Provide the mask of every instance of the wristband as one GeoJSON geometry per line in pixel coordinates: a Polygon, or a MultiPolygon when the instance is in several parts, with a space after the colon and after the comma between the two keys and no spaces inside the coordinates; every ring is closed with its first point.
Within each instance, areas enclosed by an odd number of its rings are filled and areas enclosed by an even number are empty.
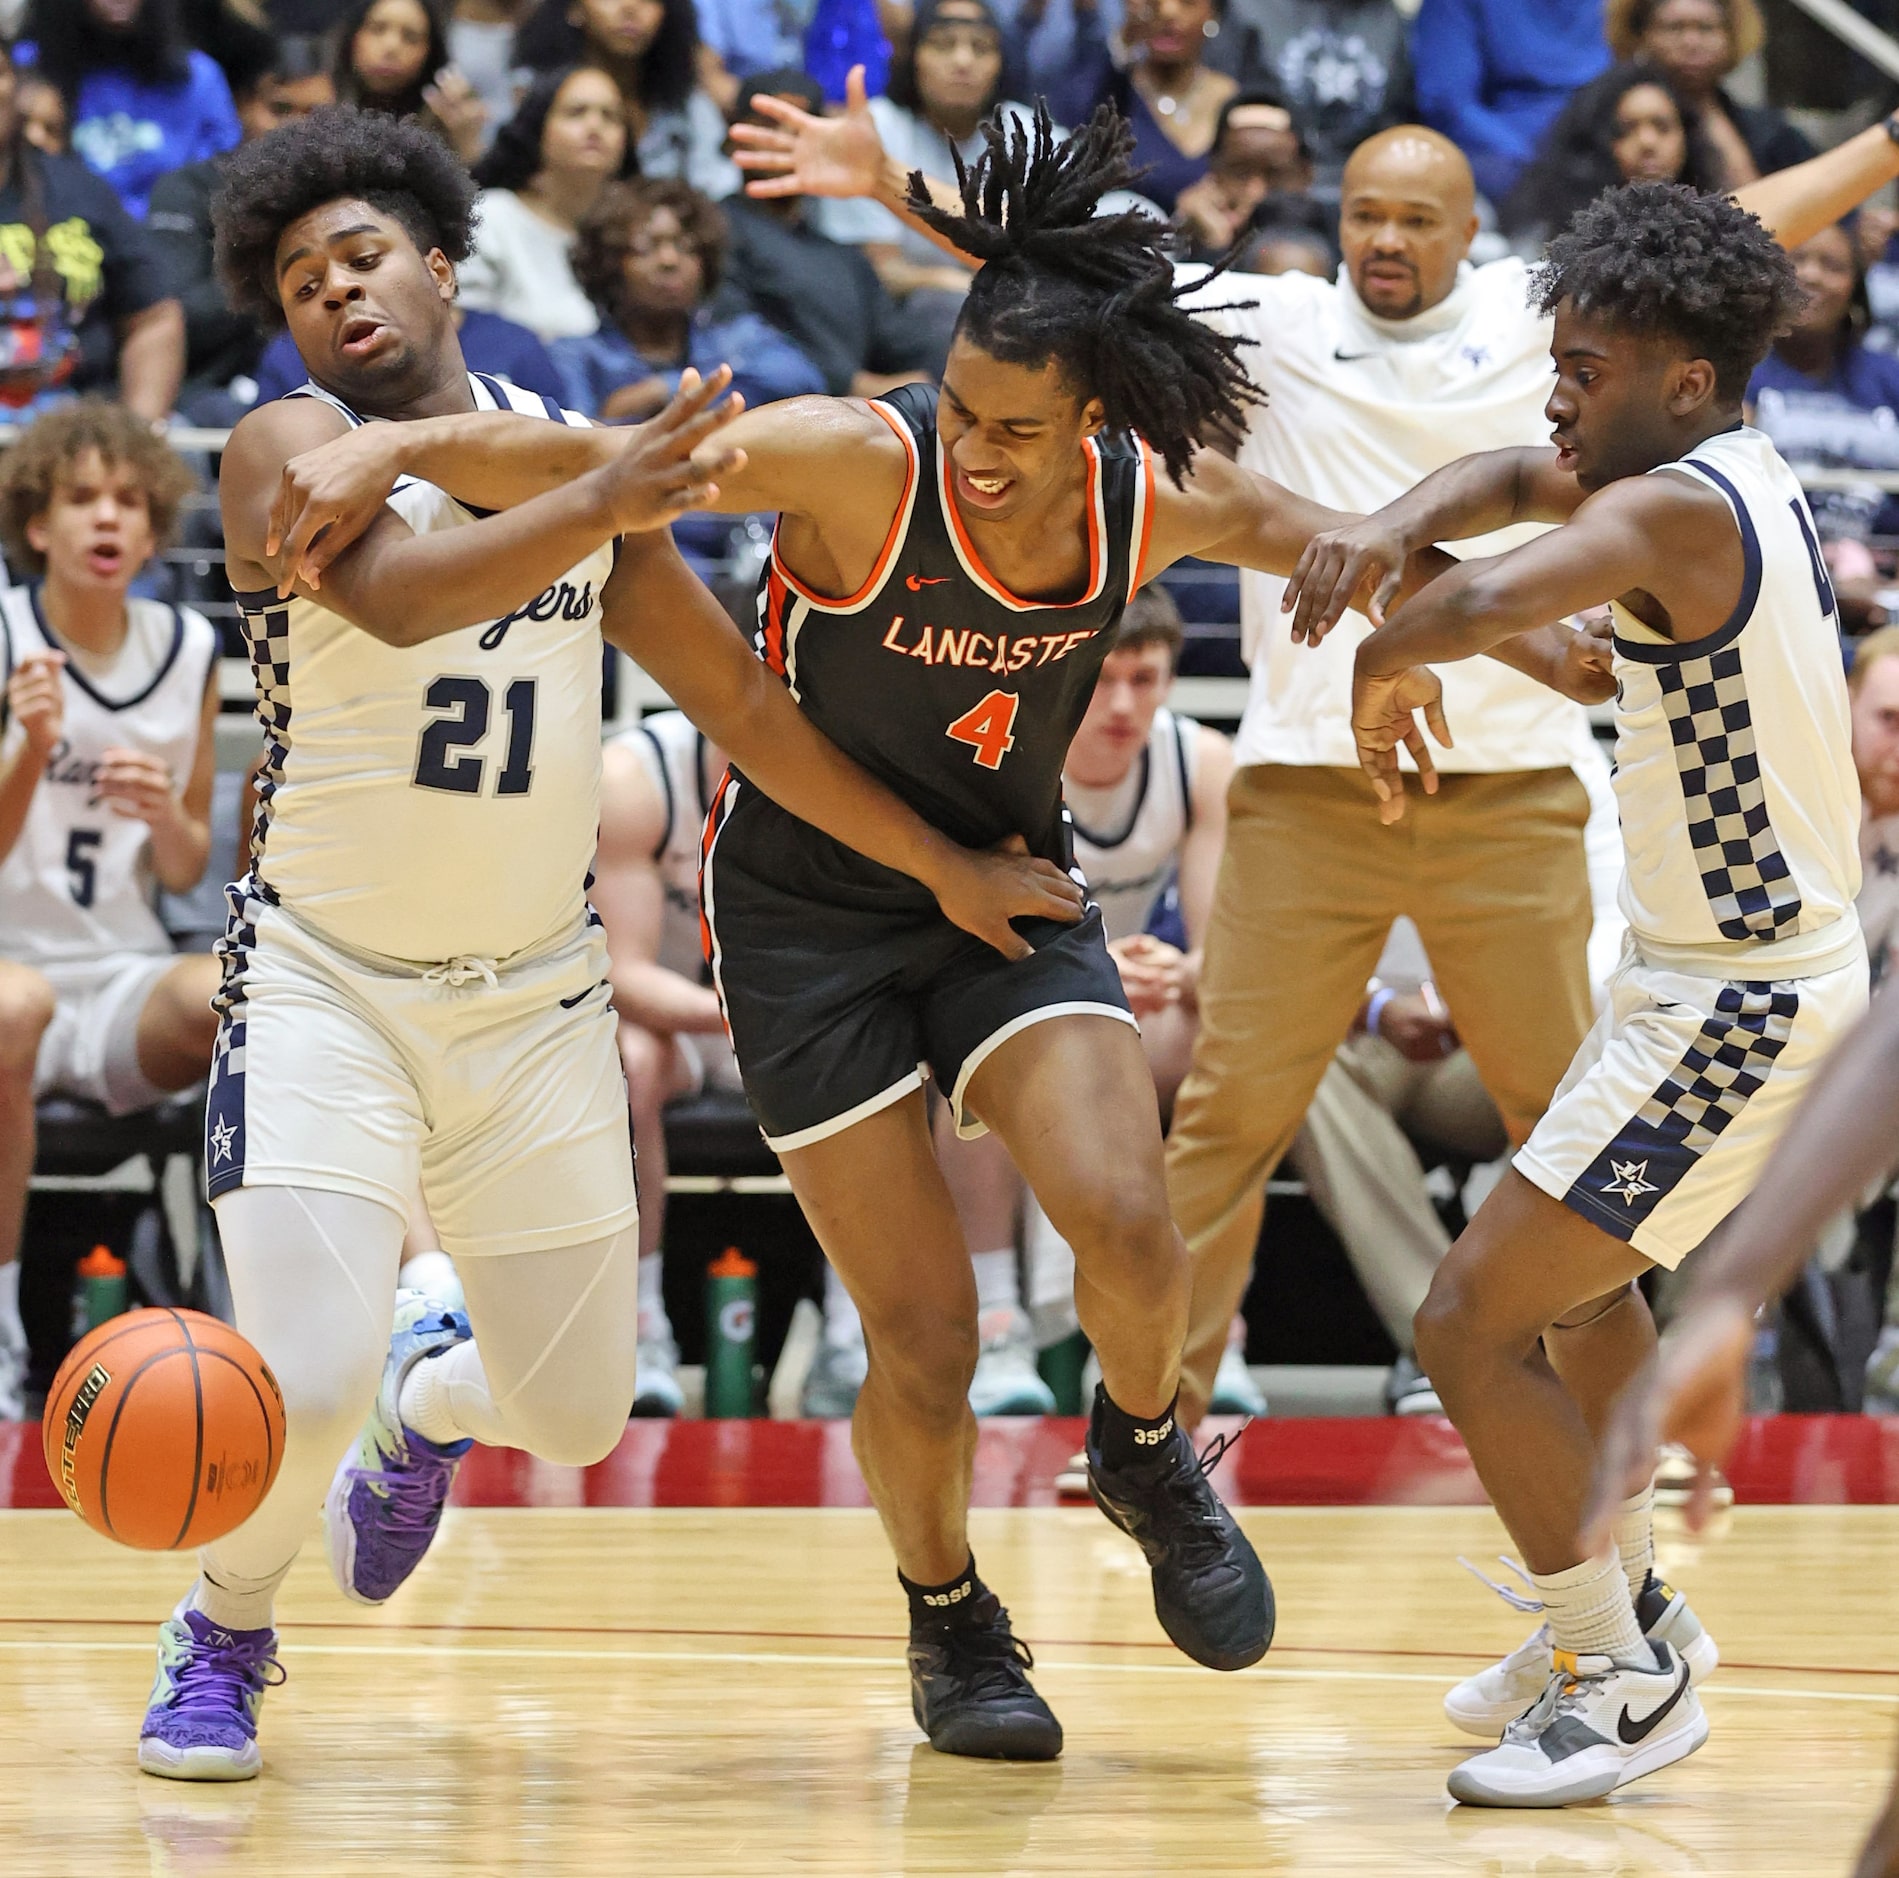
{"type": "Polygon", "coordinates": [[[1383,1010],[1398,994],[1394,988],[1382,987],[1372,995],[1367,1008],[1366,1027],[1368,1034],[1376,1037],[1381,1035],[1380,1024],[1383,1010]]]}

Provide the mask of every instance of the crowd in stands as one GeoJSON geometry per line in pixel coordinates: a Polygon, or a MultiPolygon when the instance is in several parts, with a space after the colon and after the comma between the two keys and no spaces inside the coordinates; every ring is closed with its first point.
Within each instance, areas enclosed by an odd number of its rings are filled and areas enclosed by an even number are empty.
{"type": "MultiPolygon", "coordinates": [[[[1425,122],[1464,150],[1478,183],[1478,256],[1532,255],[1602,189],[1652,179],[1733,190],[1811,156],[1812,107],[1891,102],[1867,67],[1852,98],[1773,90],[1756,0],[0,0],[0,419],[24,426],[86,394],[117,399],[138,418],[222,428],[304,380],[295,348],[229,305],[213,274],[212,206],[224,152],[333,102],[419,121],[456,152],[481,186],[477,245],[460,271],[456,315],[468,364],[610,425],[653,416],[688,371],[728,364],[749,405],[815,392],[870,396],[941,373],[971,269],[875,201],[747,195],[731,132],[765,95],[816,113],[842,108],[851,66],[867,68],[870,120],[891,159],[941,177],[978,155],[987,118],[1026,124],[1044,100],[1059,136],[1111,102],[1133,126],[1141,196],[1119,200],[1172,220],[1183,260],[1233,263],[1241,273],[1339,275],[1341,176],[1354,149],[1395,124],[1425,122]]],[[[1797,250],[1809,307],[1754,376],[1749,406],[1790,462],[1823,477],[1812,504],[1848,634],[1869,634],[1854,672],[1856,745],[1867,802],[1867,916],[1883,970],[1899,938],[1899,614],[1899,498],[1878,480],[1899,472],[1899,210],[1873,205],[1797,250]]],[[[1408,1139],[1433,1162],[1494,1159],[1501,1128],[1419,957],[1382,971],[1294,1156],[1402,1352],[1410,1311],[1446,1241],[1413,1152],[1379,1188],[1408,1139]],[[1369,1153],[1377,1127],[1398,1146],[1369,1153]]],[[[716,574],[746,528],[692,516],[676,532],[697,567],[716,574]]],[[[1011,1312],[1013,1376],[1036,1301],[1009,1265],[982,1282],[1011,1312]]],[[[1176,897],[1169,970],[1190,959],[1201,909],[1176,897]]],[[[1170,672],[1178,624],[1157,636],[1170,672]]],[[[0,1372],[9,1315],[0,1277],[0,1372]]],[[[1886,1348],[1899,1395],[1899,1331],[1886,1348]]]]}

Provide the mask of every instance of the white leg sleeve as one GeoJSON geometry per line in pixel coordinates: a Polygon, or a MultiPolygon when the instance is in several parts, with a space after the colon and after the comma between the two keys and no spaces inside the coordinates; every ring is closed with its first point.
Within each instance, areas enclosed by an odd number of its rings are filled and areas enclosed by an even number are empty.
{"type": "Polygon", "coordinates": [[[243,1527],[200,1552],[206,1579],[256,1595],[280,1578],[320,1519],[322,1503],[337,1463],[356,1437],[372,1403],[388,1350],[404,1221],[398,1212],[358,1196],[267,1185],[230,1191],[214,1203],[240,1330],[266,1358],[283,1392],[286,1416],[285,1456],[269,1496],[243,1527]]]}
{"type": "Polygon", "coordinates": [[[434,1439],[470,1436],[489,1445],[521,1448],[554,1463],[588,1466],[610,1452],[624,1431],[637,1385],[638,1235],[632,1226],[613,1236],[574,1247],[468,1258],[459,1267],[475,1341],[415,1365],[404,1382],[402,1419],[434,1439]]]}

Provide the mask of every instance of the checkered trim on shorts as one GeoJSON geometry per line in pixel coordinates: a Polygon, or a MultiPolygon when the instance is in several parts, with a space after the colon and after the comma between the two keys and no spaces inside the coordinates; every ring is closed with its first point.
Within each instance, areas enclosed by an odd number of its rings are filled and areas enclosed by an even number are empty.
{"type": "Polygon", "coordinates": [[[1686,658],[1656,668],[1662,701],[1669,720],[1693,846],[1703,887],[1721,935],[1729,940],[1767,942],[1792,933],[1798,926],[1803,904],[1769,820],[1739,645],[1732,645],[1707,656],[1686,658]]]}
{"type": "Polygon", "coordinates": [[[246,977],[261,915],[278,902],[269,889],[249,875],[225,889],[230,910],[225,933],[213,949],[223,968],[220,988],[212,1002],[221,1019],[215,1040],[205,1107],[206,1146],[205,1169],[208,1195],[212,1198],[243,1184],[246,1144],[247,999],[246,977]]]}
{"type": "Polygon", "coordinates": [[[1736,981],[1722,984],[1711,1013],[1680,1062],[1570,1187],[1564,1203],[1626,1242],[1655,1209],[1685,1179],[1762,1086],[1791,1037],[1800,1006],[1798,981],[1736,981]]]}

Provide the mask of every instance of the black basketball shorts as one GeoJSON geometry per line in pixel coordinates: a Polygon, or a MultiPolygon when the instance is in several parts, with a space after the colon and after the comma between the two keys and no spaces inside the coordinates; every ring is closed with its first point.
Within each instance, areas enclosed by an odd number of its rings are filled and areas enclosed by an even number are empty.
{"type": "Polygon", "coordinates": [[[1095,1014],[1134,1024],[1097,908],[1091,904],[1079,924],[1019,920],[1017,927],[1036,949],[1032,958],[1013,962],[947,920],[917,885],[866,862],[802,825],[794,839],[805,867],[787,867],[781,851],[762,867],[747,866],[747,832],[770,839],[790,834],[774,804],[756,800],[708,831],[701,887],[708,951],[745,1089],[767,1142],[778,1152],[814,1145],[902,1099],[932,1076],[951,1104],[959,1133],[970,1138],[986,1131],[963,1107],[969,1080],[999,1045],[1038,1022],[1069,1014],[1095,1014]],[[892,885],[888,894],[860,891],[870,869],[892,885]],[[764,812],[749,831],[742,828],[752,807],[764,812]],[[832,878],[816,877],[834,862],[832,878]]]}

